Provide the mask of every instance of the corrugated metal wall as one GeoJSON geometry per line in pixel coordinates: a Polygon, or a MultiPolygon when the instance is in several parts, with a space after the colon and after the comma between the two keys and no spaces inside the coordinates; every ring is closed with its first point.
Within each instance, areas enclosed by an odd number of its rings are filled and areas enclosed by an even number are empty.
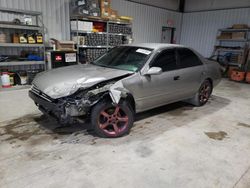
{"type": "Polygon", "coordinates": [[[209,10],[221,9],[230,8],[236,8],[249,7],[250,5],[250,0],[201,0],[186,0],[185,3],[185,11],[188,12],[192,11],[209,10]]]}
{"type": "Polygon", "coordinates": [[[170,19],[174,21],[174,26],[177,28],[176,37],[177,42],[178,42],[180,38],[181,18],[181,13],[174,12],[148,6],[122,0],[113,0],[112,3],[112,8],[118,10],[119,14],[122,15],[126,15],[131,16],[134,18],[133,23],[133,30],[135,42],[160,42],[161,40],[161,34],[162,26],[167,26],[167,20],[170,19]]]}
{"type": "MultiPolygon", "coordinates": [[[[69,22],[69,1],[71,0],[0,0],[0,7],[12,8],[26,10],[38,11],[43,13],[43,21],[45,26],[46,32],[46,37],[45,35],[46,40],[53,37],[59,39],[69,39],[70,37],[69,22]]],[[[12,19],[12,17],[1,16],[0,20],[12,19]]]]}
{"type": "Polygon", "coordinates": [[[180,43],[191,47],[195,49],[199,52],[206,57],[209,57],[212,53],[216,40],[217,30],[221,28],[226,28],[231,26],[236,23],[250,24],[250,8],[244,8],[242,9],[223,10],[217,11],[200,12],[192,13],[185,13],[183,17],[183,22],[181,34],[181,39],[180,43]]]}

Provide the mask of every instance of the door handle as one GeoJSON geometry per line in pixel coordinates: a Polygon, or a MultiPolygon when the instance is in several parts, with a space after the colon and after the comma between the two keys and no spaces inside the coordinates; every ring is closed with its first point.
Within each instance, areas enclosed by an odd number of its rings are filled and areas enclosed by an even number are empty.
{"type": "Polygon", "coordinates": [[[173,78],[175,81],[180,80],[180,76],[174,76],[174,78],[173,78]]]}

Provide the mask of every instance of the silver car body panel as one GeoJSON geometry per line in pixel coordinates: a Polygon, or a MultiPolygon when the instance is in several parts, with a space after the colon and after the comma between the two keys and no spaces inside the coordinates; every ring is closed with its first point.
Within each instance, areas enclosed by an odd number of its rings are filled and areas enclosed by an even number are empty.
{"type": "Polygon", "coordinates": [[[33,85],[45,94],[49,96],[54,99],[55,99],[71,95],[81,88],[87,88],[92,86],[103,81],[107,80],[128,74],[133,74],[133,72],[115,69],[100,67],[89,64],[87,65],[77,65],[65,67],[43,72],[37,75],[33,82],[33,85]]]}
{"type": "Polygon", "coordinates": [[[192,50],[200,59],[204,65],[164,72],[159,75],[154,75],[148,76],[144,74],[150,69],[149,63],[154,59],[154,57],[164,49],[177,48],[187,48],[183,46],[168,44],[145,43],[143,44],[138,44],[124,45],[127,46],[131,46],[154,49],[153,50],[148,60],[139,72],[133,72],[115,69],[101,67],[93,65],[78,65],[56,69],[39,74],[33,82],[36,88],[52,98],[55,99],[68,96],[74,93],[81,88],[86,89],[99,83],[105,81],[124,75],[128,75],[128,76],[117,81],[108,88],[109,94],[114,103],[119,103],[120,99],[130,94],[133,96],[135,103],[135,108],[136,112],[140,112],[160,106],[170,103],[190,98],[199,90],[200,86],[205,79],[210,78],[213,82],[214,87],[218,84],[221,78],[220,68],[218,63],[207,60],[200,55],[196,51],[192,50]],[[181,76],[180,80],[176,81],[172,78],[176,76],[181,76]]]}

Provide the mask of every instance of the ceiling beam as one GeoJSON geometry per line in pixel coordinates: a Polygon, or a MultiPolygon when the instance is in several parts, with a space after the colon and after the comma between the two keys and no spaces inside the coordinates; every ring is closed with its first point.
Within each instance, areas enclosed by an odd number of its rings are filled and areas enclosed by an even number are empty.
{"type": "Polygon", "coordinates": [[[185,11],[185,0],[179,0],[179,12],[184,13],[185,11]]]}

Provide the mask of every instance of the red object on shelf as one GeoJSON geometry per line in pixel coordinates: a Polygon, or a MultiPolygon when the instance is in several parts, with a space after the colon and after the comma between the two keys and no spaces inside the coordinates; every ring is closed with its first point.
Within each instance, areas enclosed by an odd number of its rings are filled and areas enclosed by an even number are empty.
{"type": "Polygon", "coordinates": [[[246,76],[246,82],[250,83],[250,72],[248,72],[246,76]]]}
{"type": "Polygon", "coordinates": [[[60,55],[56,55],[55,58],[56,61],[62,61],[62,56],[60,55]]]}
{"type": "Polygon", "coordinates": [[[94,22],[93,24],[93,28],[97,30],[99,31],[97,32],[105,32],[105,23],[99,22],[94,22]]]}
{"type": "Polygon", "coordinates": [[[243,71],[237,70],[233,70],[231,74],[231,79],[235,81],[244,81],[245,80],[245,76],[247,74],[243,71]]]}

